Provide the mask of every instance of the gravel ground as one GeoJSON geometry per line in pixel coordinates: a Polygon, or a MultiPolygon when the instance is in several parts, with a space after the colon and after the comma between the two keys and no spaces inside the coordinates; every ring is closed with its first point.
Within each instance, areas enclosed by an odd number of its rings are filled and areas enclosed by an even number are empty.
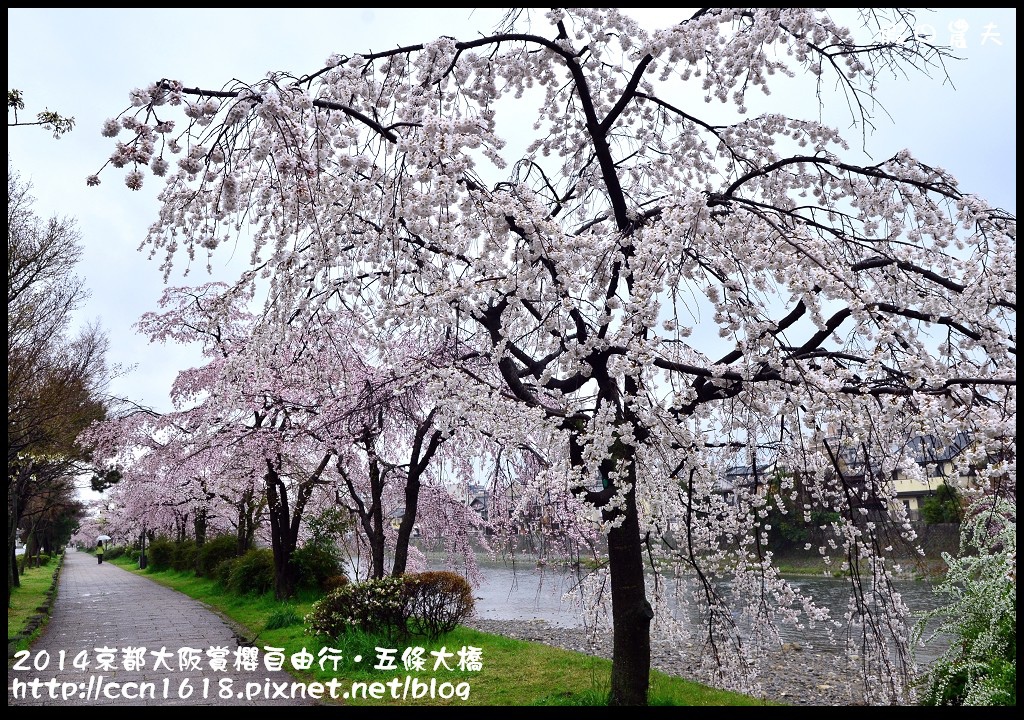
{"type": "MultiPolygon", "coordinates": [[[[765,675],[759,678],[759,687],[747,692],[758,697],[793,705],[830,706],[864,705],[863,697],[853,676],[833,666],[830,658],[818,653],[812,653],[793,644],[784,648],[765,665],[765,675]]],[[[611,658],[611,636],[606,632],[591,643],[582,629],[553,626],[542,620],[520,621],[503,621],[475,619],[464,624],[486,632],[523,640],[527,640],[607,658],[611,658]]],[[[694,651],[652,641],[652,668],[718,688],[724,686],[709,671],[702,669],[694,651]]]]}

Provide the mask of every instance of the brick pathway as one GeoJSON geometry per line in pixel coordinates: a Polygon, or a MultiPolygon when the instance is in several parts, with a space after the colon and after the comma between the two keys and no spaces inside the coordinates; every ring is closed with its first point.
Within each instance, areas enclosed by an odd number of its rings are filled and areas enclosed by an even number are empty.
{"type": "Polygon", "coordinates": [[[254,671],[234,670],[234,653],[240,641],[230,626],[202,603],[110,563],[98,564],[94,556],[68,547],[50,622],[31,650],[26,671],[13,668],[9,660],[8,683],[8,705],[60,706],[185,705],[297,706],[319,704],[314,700],[293,699],[292,677],[283,671],[267,671],[263,665],[263,649],[259,654],[259,668],[254,671]],[[180,671],[178,650],[183,647],[200,649],[202,670],[180,671]],[[140,669],[125,670],[123,649],[128,647],[145,648],[145,665],[140,669]],[[210,669],[207,649],[227,648],[227,669],[221,672],[210,669]],[[96,665],[100,655],[96,648],[114,648],[114,668],[104,671],[96,665]],[[83,650],[91,663],[87,669],[73,668],[73,661],[83,650]],[[157,667],[153,651],[172,653],[157,667]],[[61,650],[64,654],[64,670],[58,669],[61,650]],[[284,682],[290,687],[286,694],[282,689],[284,682]]]}

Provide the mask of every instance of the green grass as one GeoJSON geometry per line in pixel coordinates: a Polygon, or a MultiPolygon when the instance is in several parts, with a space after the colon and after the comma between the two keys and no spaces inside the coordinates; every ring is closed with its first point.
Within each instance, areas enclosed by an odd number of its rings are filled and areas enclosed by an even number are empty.
{"type": "MultiPolygon", "coordinates": [[[[329,660],[322,671],[315,661],[311,670],[291,672],[302,683],[338,681],[341,689],[348,689],[353,682],[382,683],[412,675],[427,683],[434,677],[438,685],[447,681],[453,689],[469,687],[469,697],[429,698],[429,693],[421,699],[350,698],[337,704],[378,706],[387,705],[474,705],[481,706],[520,705],[594,706],[605,704],[610,676],[610,660],[530,642],[516,640],[461,627],[434,641],[416,637],[399,640],[354,631],[332,642],[306,634],[304,625],[293,620],[308,613],[319,594],[308,593],[284,604],[271,596],[237,596],[227,593],[214,581],[188,573],[142,571],[126,556],[112,562],[201,601],[229,620],[243,637],[255,641],[255,646],[284,648],[289,657],[303,648],[315,659],[323,646],[329,647],[342,657],[335,672],[329,660]],[[475,672],[458,670],[458,654],[447,660],[454,670],[434,669],[435,657],[429,653],[443,650],[454,653],[467,648],[480,648],[481,668],[475,672]],[[405,648],[420,648],[428,666],[421,672],[406,672],[401,658],[405,648]],[[377,647],[395,649],[396,670],[380,670],[373,668],[378,662],[377,647]]],[[[651,705],[720,706],[773,704],[756,698],[712,688],[652,670],[649,700],[651,705]]]]}
{"type": "MultiPolygon", "coordinates": [[[[53,583],[53,575],[58,566],[56,558],[45,566],[28,568],[20,577],[20,586],[13,589],[8,610],[8,638],[14,638],[23,632],[32,616],[39,614],[38,608],[46,599],[46,594],[53,583]]],[[[19,640],[15,647],[16,651],[28,649],[32,641],[36,639],[47,623],[43,622],[32,634],[19,640]]]]}

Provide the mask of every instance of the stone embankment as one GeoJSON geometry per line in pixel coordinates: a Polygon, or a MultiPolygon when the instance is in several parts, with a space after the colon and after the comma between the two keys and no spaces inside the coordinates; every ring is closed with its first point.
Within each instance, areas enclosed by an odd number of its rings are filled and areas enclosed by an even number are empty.
{"type": "MultiPolygon", "coordinates": [[[[862,692],[855,678],[835,667],[828,656],[790,644],[764,663],[765,671],[759,679],[759,688],[749,694],[769,700],[793,705],[830,706],[864,705],[862,692]]],[[[512,621],[473,619],[464,624],[485,632],[544,644],[606,658],[611,658],[611,636],[605,633],[591,641],[583,629],[554,626],[542,620],[512,621]]],[[[652,667],[657,670],[715,687],[722,686],[713,674],[701,668],[693,648],[683,648],[652,640],[652,667]]]]}

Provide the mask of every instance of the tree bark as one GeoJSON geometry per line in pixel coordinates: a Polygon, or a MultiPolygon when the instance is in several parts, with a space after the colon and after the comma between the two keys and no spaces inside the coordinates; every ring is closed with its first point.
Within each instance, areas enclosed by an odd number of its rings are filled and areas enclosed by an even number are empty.
{"type": "Polygon", "coordinates": [[[293,546],[288,542],[289,528],[289,510],[287,492],[279,475],[270,460],[267,460],[267,472],[265,476],[266,490],[271,528],[271,539],[275,570],[275,599],[282,600],[291,597],[294,593],[297,577],[292,558],[293,546]]]}
{"type": "Polygon", "coordinates": [[[632,487],[626,495],[625,518],[620,526],[611,530],[608,536],[608,546],[613,618],[613,655],[609,704],[618,706],[629,705],[648,705],[650,658],[650,625],[653,618],[653,610],[646,597],[643,556],[635,494],[636,467],[630,462],[629,476],[632,487]]]}

